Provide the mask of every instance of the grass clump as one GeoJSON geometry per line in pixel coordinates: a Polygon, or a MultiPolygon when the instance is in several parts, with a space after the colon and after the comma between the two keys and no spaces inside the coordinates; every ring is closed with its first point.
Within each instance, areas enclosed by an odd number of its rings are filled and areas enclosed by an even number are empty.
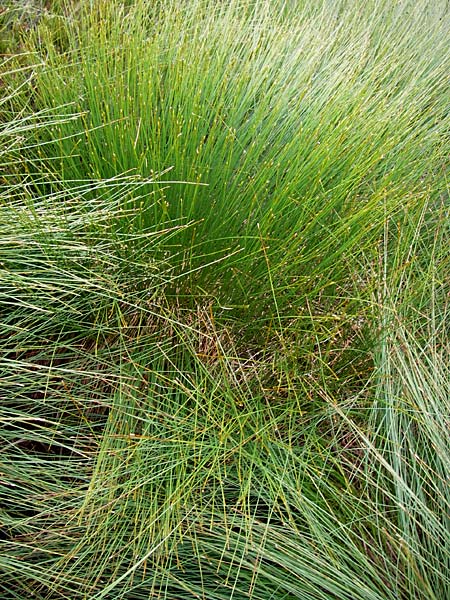
{"type": "Polygon", "coordinates": [[[211,2],[109,2],[50,3],[22,38],[22,55],[4,60],[0,160],[3,166],[0,195],[1,447],[1,589],[5,598],[73,599],[208,598],[427,599],[444,597],[449,584],[448,399],[448,194],[445,151],[448,143],[447,56],[444,36],[449,16],[445,2],[406,3],[402,10],[382,0],[355,9],[354,3],[211,2]]]}

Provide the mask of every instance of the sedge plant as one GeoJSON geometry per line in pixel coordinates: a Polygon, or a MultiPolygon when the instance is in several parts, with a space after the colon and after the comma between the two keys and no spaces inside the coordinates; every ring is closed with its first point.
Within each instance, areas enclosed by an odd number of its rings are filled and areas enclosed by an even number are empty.
{"type": "Polygon", "coordinates": [[[217,2],[82,1],[48,3],[21,36],[21,55],[5,58],[2,79],[0,234],[1,403],[0,496],[0,588],[4,598],[45,600],[145,598],[380,600],[443,599],[449,584],[448,397],[448,193],[446,163],[448,140],[447,50],[448,6],[438,0],[397,5],[385,0],[305,3],[274,0],[217,2]]]}

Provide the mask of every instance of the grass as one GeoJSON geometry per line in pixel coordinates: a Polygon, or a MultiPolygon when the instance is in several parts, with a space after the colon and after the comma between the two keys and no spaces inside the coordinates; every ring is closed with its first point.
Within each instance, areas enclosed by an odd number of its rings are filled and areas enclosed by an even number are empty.
{"type": "Polygon", "coordinates": [[[448,6],[438,0],[398,5],[382,0],[356,6],[354,2],[164,2],[24,3],[20,18],[28,26],[12,26],[13,6],[0,15],[7,42],[2,42],[0,148],[0,379],[1,383],[0,516],[0,589],[4,598],[46,600],[144,598],[383,600],[442,600],[449,586],[449,495],[448,188],[448,6]]]}

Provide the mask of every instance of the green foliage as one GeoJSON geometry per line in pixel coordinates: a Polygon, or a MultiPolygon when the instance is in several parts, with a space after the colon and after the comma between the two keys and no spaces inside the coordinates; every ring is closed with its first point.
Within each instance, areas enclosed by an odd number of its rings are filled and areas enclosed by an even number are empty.
{"type": "Polygon", "coordinates": [[[445,2],[333,2],[165,1],[46,3],[31,26],[20,31],[20,56],[16,46],[3,62],[0,137],[0,424],[0,590],[3,598],[47,600],[145,598],[384,600],[442,600],[449,586],[449,412],[448,269],[449,198],[447,180],[448,110],[446,33],[449,15],[445,2]]]}

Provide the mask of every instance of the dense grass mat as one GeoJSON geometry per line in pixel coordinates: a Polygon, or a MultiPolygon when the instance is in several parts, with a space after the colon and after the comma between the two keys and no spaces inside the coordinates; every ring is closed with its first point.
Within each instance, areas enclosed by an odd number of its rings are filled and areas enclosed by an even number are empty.
{"type": "Polygon", "coordinates": [[[289,600],[443,600],[450,586],[449,387],[448,5],[443,1],[232,1],[36,2],[6,2],[0,13],[0,397],[0,597],[18,600],[122,599],[289,600]]]}

